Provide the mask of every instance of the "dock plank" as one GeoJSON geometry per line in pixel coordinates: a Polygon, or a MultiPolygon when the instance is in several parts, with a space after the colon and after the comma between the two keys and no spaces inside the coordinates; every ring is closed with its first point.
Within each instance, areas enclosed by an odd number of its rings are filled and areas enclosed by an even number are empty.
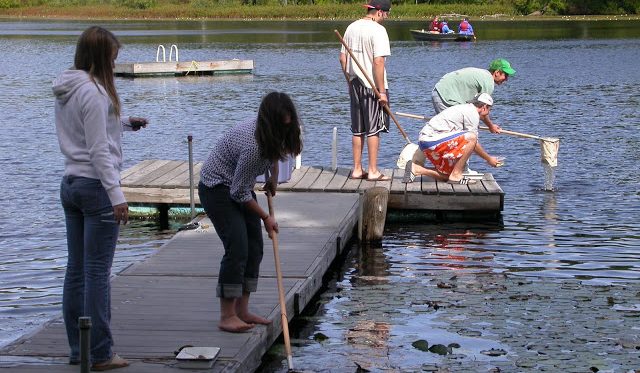
{"type": "Polygon", "coordinates": [[[350,169],[343,168],[339,168],[330,182],[325,188],[325,191],[330,192],[340,192],[344,188],[350,174],[350,169]]]}
{"type": "Polygon", "coordinates": [[[329,168],[323,168],[321,173],[316,180],[308,189],[310,191],[324,191],[332,180],[336,174],[336,170],[333,170],[329,168]]]}
{"type": "Polygon", "coordinates": [[[121,183],[124,185],[144,185],[141,181],[145,179],[149,175],[170,162],[170,160],[155,160],[150,163],[140,170],[134,173],[130,173],[126,178],[121,178],[121,183]]]}

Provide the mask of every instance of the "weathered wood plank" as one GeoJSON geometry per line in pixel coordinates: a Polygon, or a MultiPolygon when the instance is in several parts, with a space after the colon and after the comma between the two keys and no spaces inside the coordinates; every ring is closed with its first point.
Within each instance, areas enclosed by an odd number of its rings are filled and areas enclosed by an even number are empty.
{"type": "Polygon", "coordinates": [[[292,190],[299,181],[302,180],[307,171],[311,168],[307,166],[303,166],[303,167],[293,170],[291,177],[288,181],[284,183],[280,183],[277,188],[277,190],[287,191],[292,190]]]}
{"type": "Polygon", "coordinates": [[[344,187],[347,181],[350,174],[350,169],[343,168],[339,168],[336,172],[330,183],[325,187],[325,192],[341,192],[344,187]]]}
{"type": "Polygon", "coordinates": [[[314,183],[320,175],[322,171],[322,167],[314,167],[309,168],[302,179],[294,186],[292,190],[301,191],[308,191],[309,189],[314,183]]]}
{"type": "Polygon", "coordinates": [[[308,189],[310,191],[324,191],[332,180],[336,174],[336,170],[333,170],[329,168],[323,168],[321,173],[316,180],[308,189]]]}
{"type": "Polygon", "coordinates": [[[155,182],[160,178],[178,168],[185,162],[182,161],[171,160],[154,170],[145,174],[145,175],[134,182],[128,182],[129,186],[143,186],[160,187],[162,183],[155,182]]]}
{"type": "Polygon", "coordinates": [[[161,167],[169,162],[169,160],[153,160],[148,163],[144,162],[145,166],[139,169],[135,166],[132,168],[136,168],[135,173],[130,173],[125,170],[126,177],[121,177],[121,182],[124,186],[124,184],[130,184],[135,183],[139,180],[143,178],[148,174],[154,171],[158,168],[161,167]]]}
{"type": "Polygon", "coordinates": [[[127,178],[122,180],[122,185],[132,186],[133,185],[145,185],[140,182],[146,179],[149,175],[153,173],[160,168],[172,161],[163,159],[161,160],[155,160],[150,164],[149,164],[140,171],[134,174],[129,175],[127,178]]]}
{"type": "Polygon", "coordinates": [[[406,188],[406,184],[402,183],[402,181],[404,174],[404,170],[402,170],[397,168],[393,170],[393,178],[390,190],[390,193],[405,193],[406,188]]]}
{"type": "Polygon", "coordinates": [[[121,180],[125,179],[131,175],[139,173],[146,167],[152,164],[156,161],[152,160],[143,160],[143,161],[137,164],[130,168],[123,171],[120,176],[121,180]]]}

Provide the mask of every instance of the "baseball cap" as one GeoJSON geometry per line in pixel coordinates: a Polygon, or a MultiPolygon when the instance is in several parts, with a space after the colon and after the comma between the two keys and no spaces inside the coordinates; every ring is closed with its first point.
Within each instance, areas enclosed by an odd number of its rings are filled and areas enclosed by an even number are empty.
{"type": "Polygon", "coordinates": [[[370,9],[375,9],[387,12],[390,11],[391,5],[391,1],[389,0],[371,0],[364,6],[370,9]]]}
{"type": "Polygon", "coordinates": [[[493,100],[491,96],[487,93],[480,93],[475,96],[474,99],[475,102],[480,102],[488,105],[491,106],[493,105],[493,100]]]}
{"type": "Polygon", "coordinates": [[[509,62],[505,59],[503,59],[499,58],[492,61],[489,66],[489,70],[496,71],[502,71],[507,74],[510,75],[514,75],[516,71],[512,68],[509,62]]]}

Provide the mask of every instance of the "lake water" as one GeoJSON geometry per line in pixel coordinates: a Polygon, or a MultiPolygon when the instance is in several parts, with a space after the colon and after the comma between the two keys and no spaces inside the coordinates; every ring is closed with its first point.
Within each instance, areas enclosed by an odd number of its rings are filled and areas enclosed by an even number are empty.
{"type": "MultiPolygon", "coordinates": [[[[387,61],[393,110],[431,116],[433,112],[429,99],[432,87],[444,73],[467,66],[485,67],[495,57],[507,58],[518,73],[494,92],[493,120],[507,129],[562,139],[553,191],[544,190],[545,175],[540,160],[540,146],[536,141],[481,133],[481,141],[488,152],[507,157],[505,167],[490,170],[478,160],[472,160],[472,169],[492,172],[506,194],[501,223],[442,223],[418,222],[388,224],[382,246],[371,252],[357,247],[336,274],[338,287],[352,292],[366,289],[366,297],[381,298],[380,288],[359,287],[349,276],[376,275],[394,286],[421,283],[409,275],[452,271],[504,273],[547,281],[580,280],[589,285],[620,284],[640,293],[640,135],[640,76],[637,65],[640,55],[640,21],[584,22],[519,23],[513,22],[475,22],[479,40],[475,43],[423,43],[412,41],[408,29],[424,27],[420,22],[387,22],[393,54],[387,61]],[[371,255],[378,270],[369,271],[371,255]]],[[[330,165],[332,127],[337,126],[340,135],[338,165],[350,166],[348,95],[338,61],[339,44],[332,30],[344,31],[348,22],[102,22],[124,42],[117,62],[153,61],[159,44],[180,46],[180,60],[254,59],[256,74],[243,76],[116,79],[126,114],[147,116],[152,123],[147,130],[124,137],[125,168],[145,159],[187,159],[187,135],[194,134],[194,159],[204,161],[210,147],[224,130],[254,111],[264,93],[274,89],[287,92],[295,99],[305,126],[305,148],[301,162],[307,165],[330,165]]],[[[0,199],[0,345],[8,343],[59,313],[66,252],[63,216],[57,196],[63,164],[54,131],[51,80],[72,63],[76,38],[89,22],[43,22],[0,20],[0,111],[4,114],[0,136],[0,199]]],[[[154,221],[139,220],[123,228],[113,272],[150,255],[173,235],[174,230],[160,231],[154,221]]],[[[347,323],[351,314],[359,312],[356,305],[343,306],[340,295],[330,290],[303,338],[307,340],[329,323],[337,340],[345,328],[335,327],[336,312],[347,323]]],[[[398,131],[394,128],[381,138],[380,165],[391,169],[404,143],[398,131]]],[[[293,351],[303,362],[318,359],[338,362],[346,350],[300,347],[293,351]]],[[[414,140],[422,124],[417,120],[399,119],[414,140]]],[[[402,335],[402,323],[389,323],[402,335]]],[[[411,301],[409,290],[399,303],[411,301]]],[[[631,305],[640,302],[637,298],[628,300],[631,305]]]]}

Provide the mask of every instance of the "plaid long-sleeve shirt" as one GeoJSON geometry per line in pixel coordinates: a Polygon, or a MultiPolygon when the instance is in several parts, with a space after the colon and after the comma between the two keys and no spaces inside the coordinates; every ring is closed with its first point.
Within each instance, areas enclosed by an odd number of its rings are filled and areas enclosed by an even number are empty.
{"type": "Polygon", "coordinates": [[[201,182],[210,188],[221,184],[229,187],[231,198],[235,201],[241,203],[249,202],[252,198],[251,192],[255,185],[257,176],[265,173],[273,163],[260,157],[260,151],[255,138],[256,120],[252,119],[241,123],[235,126],[220,138],[211,152],[207,160],[202,167],[200,177],[201,182]]]}

